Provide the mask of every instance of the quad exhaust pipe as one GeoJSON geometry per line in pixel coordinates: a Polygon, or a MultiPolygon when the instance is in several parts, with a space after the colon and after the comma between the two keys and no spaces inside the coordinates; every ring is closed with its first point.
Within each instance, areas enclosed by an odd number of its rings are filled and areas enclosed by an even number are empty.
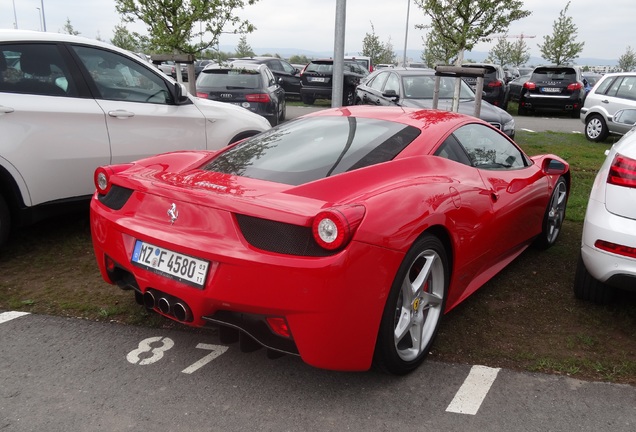
{"type": "Polygon", "coordinates": [[[185,302],[175,297],[154,290],[148,289],[143,295],[143,303],[146,308],[152,310],[157,309],[163,314],[174,318],[180,322],[188,322],[192,320],[192,312],[185,302]]]}

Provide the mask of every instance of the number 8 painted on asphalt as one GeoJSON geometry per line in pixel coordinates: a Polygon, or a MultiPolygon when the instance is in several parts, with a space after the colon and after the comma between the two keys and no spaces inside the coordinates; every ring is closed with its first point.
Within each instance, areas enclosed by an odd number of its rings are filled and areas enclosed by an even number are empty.
{"type": "Polygon", "coordinates": [[[170,349],[175,345],[172,339],[159,336],[157,337],[151,337],[141,341],[138,348],[127,354],[127,359],[131,364],[147,365],[155,363],[163,357],[164,352],[170,349]],[[142,359],[140,359],[139,355],[146,352],[151,352],[152,356],[142,359]],[[149,345],[155,342],[161,342],[162,346],[153,348],[149,345]]]}

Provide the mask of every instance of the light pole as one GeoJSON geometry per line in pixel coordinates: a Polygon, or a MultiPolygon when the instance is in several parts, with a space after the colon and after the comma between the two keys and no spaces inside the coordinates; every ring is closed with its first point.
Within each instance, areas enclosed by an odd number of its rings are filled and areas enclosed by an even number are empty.
{"type": "Polygon", "coordinates": [[[406,23],[405,36],[404,49],[403,58],[403,62],[402,66],[406,68],[407,52],[408,32],[409,24],[410,4],[410,0],[407,0],[407,8],[406,23]]]}
{"type": "Polygon", "coordinates": [[[46,27],[45,14],[43,0],[41,0],[41,16],[42,28],[45,33],[46,31],[46,27]]]}
{"type": "Polygon", "coordinates": [[[15,5],[15,0],[13,0],[13,4],[14,20],[14,29],[18,29],[17,17],[15,5]]]}
{"type": "Polygon", "coordinates": [[[38,14],[40,23],[40,31],[44,31],[42,29],[42,18],[41,9],[38,7],[35,8],[38,10],[38,14]]]}

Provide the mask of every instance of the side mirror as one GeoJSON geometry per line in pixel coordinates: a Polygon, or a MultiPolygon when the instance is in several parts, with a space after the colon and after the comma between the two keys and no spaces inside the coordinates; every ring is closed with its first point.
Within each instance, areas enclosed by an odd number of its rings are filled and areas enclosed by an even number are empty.
{"type": "Polygon", "coordinates": [[[564,174],[567,170],[566,165],[558,160],[552,159],[548,157],[544,159],[543,164],[543,170],[546,174],[553,175],[560,175],[564,174]]]}
{"type": "Polygon", "coordinates": [[[187,97],[188,92],[186,86],[182,83],[178,82],[174,84],[175,95],[175,99],[177,103],[181,103],[189,99],[187,97]]]}
{"type": "Polygon", "coordinates": [[[382,96],[393,99],[397,99],[398,97],[398,95],[395,90],[388,90],[382,94],[384,95],[382,96]]]}
{"type": "Polygon", "coordinates": [[[623,109],[625,110],[620,110],[615,113],[613,117],[613,122],[630,126],[636,124],[636,109],[623,109]]]}

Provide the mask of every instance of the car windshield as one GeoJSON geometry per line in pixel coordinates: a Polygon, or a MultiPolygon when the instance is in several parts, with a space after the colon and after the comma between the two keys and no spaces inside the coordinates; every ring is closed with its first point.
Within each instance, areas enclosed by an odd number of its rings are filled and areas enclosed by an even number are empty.
{"type": "Polygon", "coordinates": [[[229,89],[257,89],[261,88],[260,81],[260,74],[257,70],[237,69],[209,69],[200,74],[198,79],[196,85],[201,87],[205,87],[229,89]]]}
{"type": "Polygon", "coordinates": [[[564,80],[569,81],[576,81],[576,73],[574,69],[568,68],[537,68],[533,73],[533,81],[560,81],[564,80]]]}
{"type": "Polygon", "coordinates": [[[375,119],[338,116],[306,118],[287,123],[249,139],[222,153],[201,169],[293,185],[298,185],[334,175],[391,160],[412,142],[421,133],[418,128],[394,122],[375,119]]]}
{"type": "MultiPolygon", "coordinates": [[[[413,99],[433,99],[435,84],[435,76],[431,75],[404,75],[402,78],[403,85],[406,98],[413,99]]],[[[452,99],[453,97],[456,79],[451,77],[440,77],[439,94],[439,99],[452,99]]],[[[474,99],[474,93],[468,85],[462,80],[460,80],[460,99],[474,99]]]]}
{"type": "MultiPolygon", "coordinates": [[[[310,72],[326,74],[333,74],[333,62],[313,62],[308,64],[305,72],[310,72]]],[[[344,61],[344,72],[351,72],[360,74],[364,74],[365,70],[359,64],[354,61],[344,61]]]]}

